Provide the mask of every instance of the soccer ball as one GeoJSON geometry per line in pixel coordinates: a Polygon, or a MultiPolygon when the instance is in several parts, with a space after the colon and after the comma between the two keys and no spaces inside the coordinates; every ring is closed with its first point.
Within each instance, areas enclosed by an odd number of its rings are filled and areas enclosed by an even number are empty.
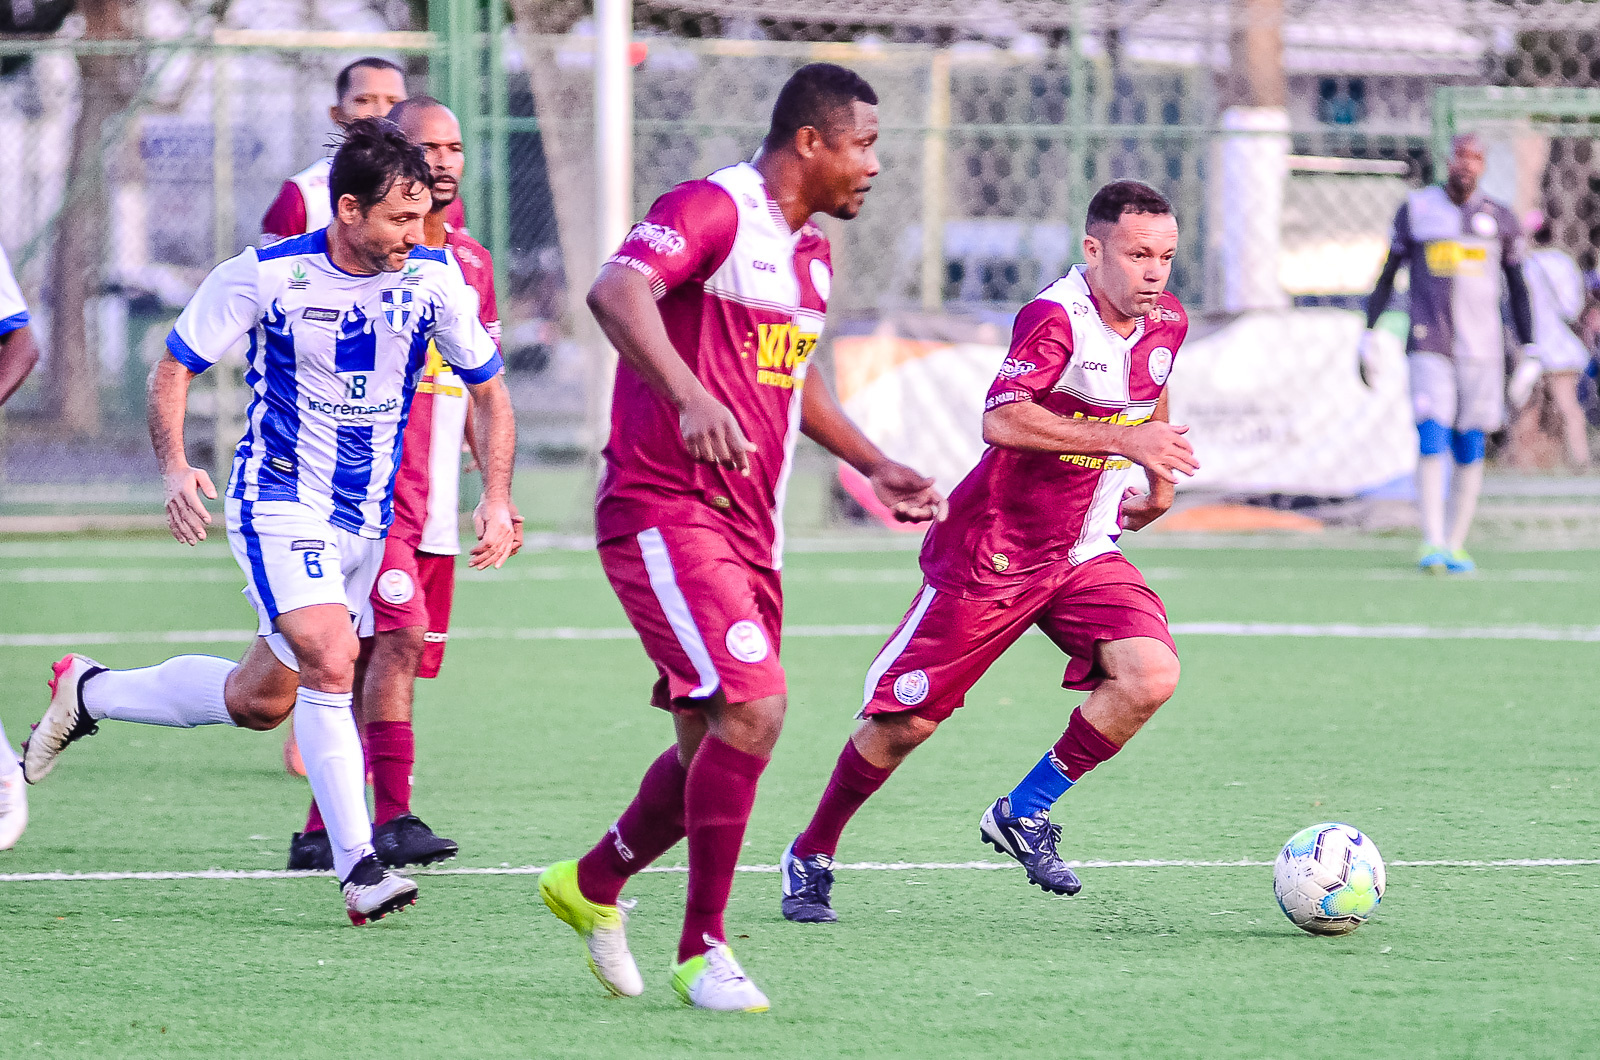
{"type": "Polygon", "coordinates": [[[1378,906],[1386,886],[1385,865],[1374,843],[1357,829],[1342,823],[1323,823],[1306,828],[1292,836],[1277,857],[1274,867],[1274,892],[1282,910],[1293,924],[1310,933],[1321,935],[1342,935],[1354,931],[1371,916],[1378,906]]]}

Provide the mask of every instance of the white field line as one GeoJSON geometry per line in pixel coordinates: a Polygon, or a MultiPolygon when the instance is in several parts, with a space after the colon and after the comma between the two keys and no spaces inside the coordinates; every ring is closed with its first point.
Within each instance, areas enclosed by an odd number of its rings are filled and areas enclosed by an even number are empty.
{"type": "MultiPolygon", "coordinates": [[[[1181,636],[1261,637],[1282,638],[1528,641],[1600,643],[1600,626],[1509,626],[1453,627],[1395,624],[1383,625],[1228,622],[1172,623],[1172,633],[1181,636]]],[[[156,631],[0,634],[0,648],[51,647],[86,647],[102,645],[236,643],[250,642],[256,634],[247,630],[156,631]]],[[[478,628],[470,627],[451,630],[451,640],[563,641],[580,640],[631,640],[637,634],[629,627],[576,627],[478,628]]],[[[784,629],[785,638],[884,637],[895,627],[885,624],[791,625],[784,629]]]]}
{"type": "MultiPolygon", "coordinates": [[[[204,584],[209,583],[242,584],[242,576],[232,563],[199,564],[191,562],[165,567],[73,566],[28,566],[0,570],[0,584],[204,584]]],[[[1157,583],[1194,580],[1215,580],[1265,582],[1382,582],[1423,581],[1423,576],[1412,570],[1386,569],[1343,571],[1280,567],[1204,568],[1150,567],[1143,570],[1148,580],[1157,583]]],[[[459,570],[456,577],[463,582],[492,583],[567,581],[600,582],[604,575],[597,566],[514,563],[498,571],[459,570]]],[[[849,568],[791,569],[784,573],[785,584],[877,584],[916,586],[922,582],[921,572],[913,563],[894,569],[849,568]]],[[[1600,572],[1532,568],[1477,572],[1468,581],[1534,583],[1573,583],[1600,580],[1600,572]]],[[[206,558],[226,561],[226,554],[206,558]]]]}
{"type": "MultiPolygon", "coordinates": [[[[45,872],[0,874],[0,884],[42,882],[153,882],[191,880],[273,880],[323,877],[328,874],[314,871],[209,869],[194,871],[90,872],[45,872]]],[[[1389,868],[1530,869],[1536,868],[1600,866],[1600,859],[1551,858],[1489,860],[1399,860],[1386,862],[1389,868]]],[[[1258,860],[1180,860],[1140,859],[1067,861],[1069,867],[1087,869],[1167,869],[1270,868],[1274,862],[1258,860]]],[[[965,862],[864,862],[836,864],[833,868],[846,871],[879,872],[1016,870],[1016,862],[969,861],[965,862]]],[[[546,866],[469,867],[414,870],[407,875],[436,876],[528,876],[542,874],[546,866]]],[[[738,872],[772,874],[779,872],[778,864],[739,865],[738,872]]],[[[686,866],[653,866],[642,870],[647,873],[686,874],[686,866]]]]}

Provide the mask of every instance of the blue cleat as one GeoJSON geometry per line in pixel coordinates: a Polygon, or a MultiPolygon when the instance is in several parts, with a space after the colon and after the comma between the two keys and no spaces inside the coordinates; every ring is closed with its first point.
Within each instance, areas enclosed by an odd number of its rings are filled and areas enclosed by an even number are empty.
{"type": "Polygon", "coordinates": [[[1450,573],[1457,574],[1470,573],[1476,570],[1476,563],[1464,549],[1457,549],[1445,558],[1445,568],[1450,573]]]}
{"type": "Polygon", "coordinates": [[[1071,896],[1081,891],[1081,882],[1056,852],[1062,827],[1050,823],[1047,809],[1034,816],[1012,817],[1009,797],[1003,796],[984,812],[980,826],[980,837],[997,851],[1012,857],[1024,866],[1029,881],[1047,892],[1071,896]]]}
{"type": "Polygon", "coordinates": [[[1424,547],[1418,562],[1419,569],[1426,573],[1435,574],[1445,573],[1449,567],[1451,559],[1451,554],[1445,547],[1428,545],[1424,547]]]}
{"type": "Polygon", "coordinates": [[[780,863],[780,874],[783,888],[782,913],[787,920],[803,923],[836,923],[837,917],[829,902],[834,878],[831,869],[834,860],[829,855],[819,854],[804,858],[796,857],[793,841],[783,854],[780,863]]]}

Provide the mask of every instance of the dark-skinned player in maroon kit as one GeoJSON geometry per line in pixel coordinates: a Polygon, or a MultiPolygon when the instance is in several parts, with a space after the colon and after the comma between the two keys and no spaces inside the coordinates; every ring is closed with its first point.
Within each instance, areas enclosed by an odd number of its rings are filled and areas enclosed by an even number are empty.
{"type": "Polygon", "coordinates": [[[626,880],[687,837],[689,869],[687,907],[672,985],[687,1005],[718,1011],[765,1011],[769,1001],[742,970],[727,946],[723,918],[758,781],[781,730],[787,691],[778,655],[781,630],[781,507],[797,434],[802,432],[868,477],[880,499],[907,522],[936,519],[944,506],[930,479],[887,458],[846,418],[824,380],[806,375],[807,361],[821,330],[831,283],[828,241],[809,219],[817,213],[854,218],[878,169],[876,94],[858,75],[820,62],[799,69],[778,95],[770,129],[755,159],[678,186],[658,200],[603,268],[588,303],[620,356],[596,520],[602,565],[660,675],[652,701],[672,713],[677,740],[649,767],[635,800],[586,856],[552,866],[540,879],[541,897],[586,940],[591,968],[612,994],[635,997],[644,987],[627,945],[620,893],[626,880]]]}
{"type": "Polygon", "coordinates": [[[1090,692],[1056,743],[1009,794],[996,800],[979,822],[982,840],[1022,863],[1030,882],[1051,893],[1075,894],[1081,883],[1056,851],[1061,829],[1049,820],[1050,807],[1087,772],[1114,755],[1173,693],[1180,668],[1161,601],[1116,547],[1118,534],[1146,526],[1170,508],[1177,474],[1193,474],[1199,465],[1181,427],[1168,423],[1166,384],[1188,325],[1182,306],[1165,290],[1179,233],[1169,202],[1152,187],[1126,179],[1105,185],[1089,203],[1083,244],[1085,260],[1018,312],[1009,353],[989,391],[982,425],[988,451],[951,494],[949,517],[929,530],[920,558],[926,584],[866,675],[861,723],[847,743],[811,822],[784,853],[780,864],[785,918],[799,922],[832,922],[833,857],[845,824],[903,760],[964,702],[965,693],[1022,634],[1035,625],[1069,656],[1062,686],[1090,692]],[[1129,484],[1141,467],[1146,489],[1129,484]]]}

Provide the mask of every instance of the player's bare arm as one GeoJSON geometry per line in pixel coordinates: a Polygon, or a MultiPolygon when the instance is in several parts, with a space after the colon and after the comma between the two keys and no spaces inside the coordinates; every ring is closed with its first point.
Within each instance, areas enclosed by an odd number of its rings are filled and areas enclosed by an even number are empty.
{"type": "Polygon", "coordinates": [[[934,480],[887,457],[844,413],[826,380],[814,369],[808,373],[802,392],[802,432],[866,477],[880,500],[893,511],[897,520],[904,522],[921,522],[943,518],[946,510],[945,498],[934,488],[934,480]]]}
{"type": "Polygon", "coordinates": [[[30,326],[24,325],[0,336],[0,405],[4,404],[23,383],[38,361],[38,349],[32,338],[30,326]]]}
{"type": "Polygon", "coordinates": [[[475,569],[499,568],[520,546],[520,520],[511,501],[511,483],[516,441],[514,412],[502,374],[480,383],[469,385],[473,401],[473,414],[477,436],[483,444],[483,494],[474,513],[474,526],[480,543],[471,551],[470,562],[475,569]]]}
{"type": "MultiPolygon", "coordinates": [[[[1142,493],[1135,487],[1128,487],[1124,492],[1120,509],[1119,520],[1121,528],[1128,531],[1139,531],[1170,510],[1175,494],[1173,483],[1146,468],[1147,490],[1142,493]]],[[[1168,401],[1168,391],[1163,388],[1151,420],[1169,422],[1168,401]]]]}
{"type": "Polygon", "coordinates": [[[178,541],[192,546],[207,538],[206,527],[212,523],[212,517],[199,497],[200,492],[210,499],[217,499],[217,492],[206,471],[189,465],[184,448],[183,426],[188,390],[195,374],[167,353],[152,369],[148,383],[148,423],[151,440],[163,480],[166,513],[170,531],[178,541]]]}
{"type": "Polygon", "coordinates": [[[1068,419],[1055,414],[1030,401],[1018,401],[987,411],[983,419],[983,436],[986,444],[1023,451],[1069,453],[1100,456],[1121,455],[1145,468],[1156,479],[1175,484],[1179,473],[1192,476],[1201,466],[1189,442],[1182,436],[1190,429],[1185,425],[1173,425],[1155,417],[1133,426],[1068,419]]]}
{"type": "Polygon", "coordinates": [[[588,294],[587,303],[618,355],[678,411],[680,428],[686,448],[694,459],[748,472],[749,454],[758,448],[747,439],[731,411],[706,390],[671,343],[647,278],[637,271],[615,263],[606,263],[588,294]]]}

